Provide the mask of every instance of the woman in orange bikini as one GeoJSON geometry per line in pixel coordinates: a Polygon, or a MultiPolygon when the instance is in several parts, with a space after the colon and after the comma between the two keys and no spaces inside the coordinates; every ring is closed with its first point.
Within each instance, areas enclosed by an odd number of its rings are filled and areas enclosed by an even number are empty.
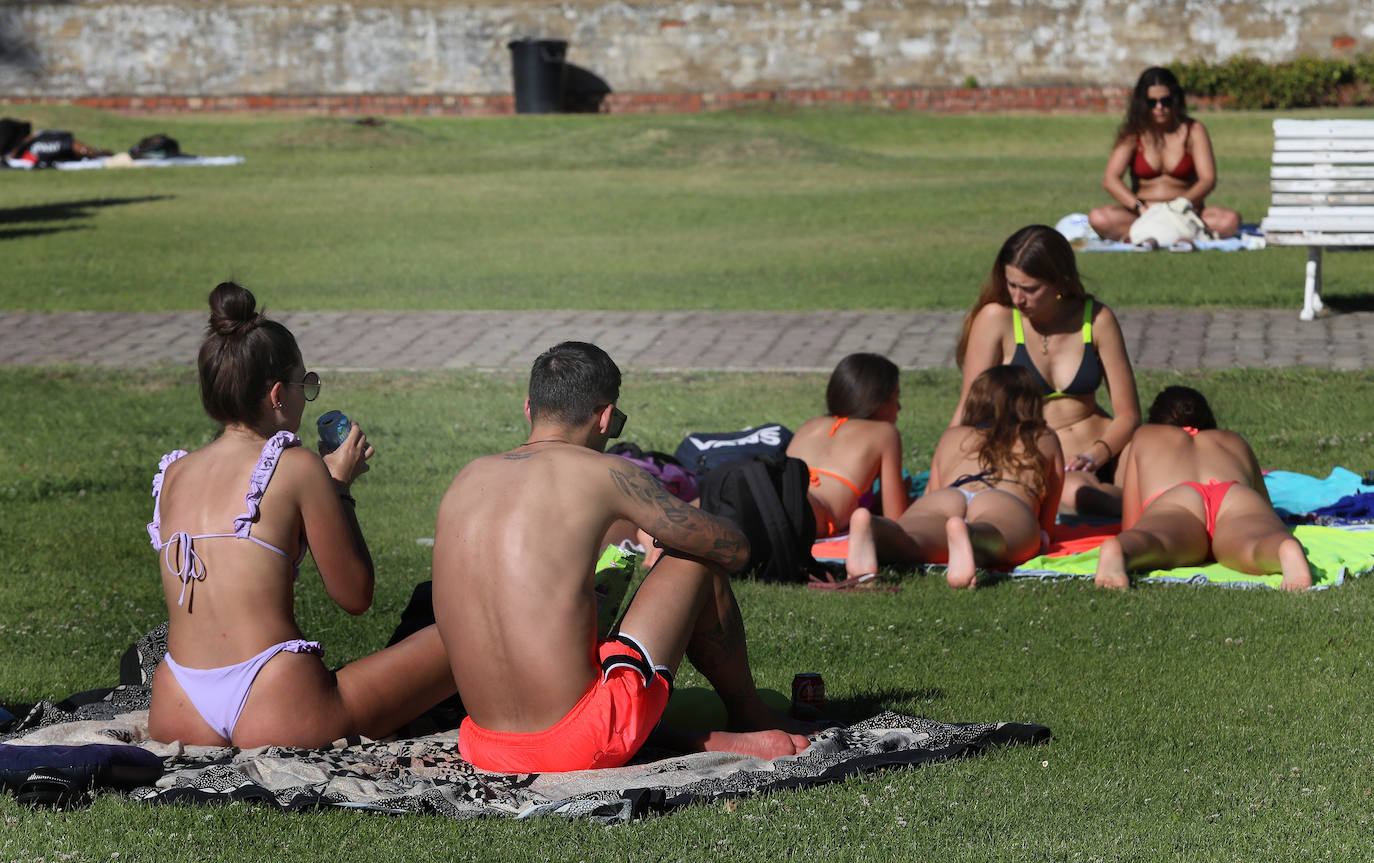
{"type": "Polygon", "coordinates": [[[1120,513],[1120,489],[1114,484],[1117,459],[1139,423],[1140,413],[1135,382],[1121,329],[1111,309],[1086,293],[1078,273],[1073,248],[1057,230],[1043,225],[1030,225],[1016,232],[1002,245],[978,300],[965,318],[955,357],[962,369],[963,388],[949,427],[968,425],[965,405],[972,382],[993,365],[1010,364],[1026,368],[1036,380],[1044,401],[1044,420],[1059,438],[1067,468],[1060,507],[1066,512],[1120,513]],[[1098,406],[1096,392],[1106,382],[1111,413],[1098,406]]]}
{"type": "Polygon", "coordinates": [[[1184,386],[1169,386],[1159,394],[1149,412],[1149,423],[1137,431],[1124,463],[1124,532],[1103,542],[1095,582],[1097,586],[1124,589],[1130,585],[1127,573],[1195,564],[1213,559],[1232,569],[1253,574],[1283,573],[1282,588],[1299,591],[1311,586],[1311,573],[1302,547],[1272,509],[1254,452],[1239,434],[1218,428],[1203,394],[1184,386]]]}
{"type": "Polygon", "coordinates": [[[859,353],[844,357],[831,374],[826,393],[828,415],[809,419],[797,430],[787,449],[787,455],[804,460],[810,469],[811,487],[808,495],[816,520],[818,539],[845,533],[864,493],[878,478],[882,513],[895,518],[906,509],[908,501],[902,477],[902,441],[895,424],[899,409],[899,368],[889,360],[877,354],[859,353]]]}
{"type": "Polygon", "coordinates": [[[1015,565],[1037,554],[1054,526],[1064,476],[1063,459],[1057,436],[1045,425],[1040,389],[1034,375],[1024,368],[1003,364],[984,371],[972,383],[965,402],[966,424],[945,430],[932,458],[929,490],[895,521],[859,511],[851,518],[848,564],[853,582],[857,571],[875,572],[879,563],[911,564],[948,562],[947,580],[953,588],[975,587],[975,568],[1015,565]]]}
{"type": "Polygon", "coordinates": [[[1139,77],[1103,175],[1102,186],[1118,203],[1099,207],[1089,213],[1089,223],[1102,239],[1127,240],[1132,223],[1152,204],[1186,197],[1207,227],[1219,238],[1235,236],[1242,224],[1239,212],[1205,204],[1205,198],[1216,187],[1216,167],[1210,139],[1202,123],[1187,116],[1184,91],[1173,73],[1162,67],[1150,67],[1139,77]],[[1132,183],[1128,189],[1122,178],[1128,174],[1132,183]]]}

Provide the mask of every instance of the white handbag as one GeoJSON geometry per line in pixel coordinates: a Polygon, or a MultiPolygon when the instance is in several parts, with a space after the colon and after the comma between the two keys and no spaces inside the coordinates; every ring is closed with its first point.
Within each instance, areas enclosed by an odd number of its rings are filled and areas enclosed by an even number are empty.
{"type": "Polygon", "coordinates": [[[1193,209],[1191,202],[1186,198],[1180,197],[1166,203],[1157,203],[1149,206],[1130,228],[1129,236],[1131,244],[1142,245],[1152,240],[1158,247],[1167,247],[1182,241],[1193,242],[1212,238],[1212,234],[1193,209]]]}

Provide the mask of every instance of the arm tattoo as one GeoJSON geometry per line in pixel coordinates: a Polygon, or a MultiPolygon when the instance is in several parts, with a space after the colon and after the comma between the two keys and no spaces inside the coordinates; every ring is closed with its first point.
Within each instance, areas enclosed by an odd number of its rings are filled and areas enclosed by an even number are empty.
{"type": "Polygon", "coordinates": [[[668,537],[667,545],[687,545],[680,550],[691,554],[696,554],[724,564],[733,564],[742,547],[739,536],[716,518],[696,508],[685,504],[667,492],[659,482],[646,472],[628,465],[611,467],[611,476],[618,490],[633,501],[649,506],[653,510],[650,523],[638,525],[656,538],[668,537]],[[683,533],[690,533],[692,542],[684,543],[683,533]]]}

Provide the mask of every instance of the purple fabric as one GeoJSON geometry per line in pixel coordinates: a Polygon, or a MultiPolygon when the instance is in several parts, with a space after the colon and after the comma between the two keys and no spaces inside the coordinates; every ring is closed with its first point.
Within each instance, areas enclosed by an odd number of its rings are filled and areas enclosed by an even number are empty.
{"type": "MultiPolygon", "coordinates": [[[[286,558],[286,552],[271,544],[250,535],[252,524],[257,520],[261,499],[273,475],[282,453],[287,447],[300,445],[300,439],[290,431],[278,431],[265,443],[251,476],[245,500],[248,510],[234,520],[235,533],[226,533],[191,535],[184,531],[177,532],[165,542],[161,539],[160,498],[167,467],[188,454],[185,450],[176,450],[162,457],[152,487],[155,504],[153,520],[148,524],[147,529],[154,548],[162,552],[168,571],[183,583],[177,606],[182,606],[190,580],[204,580],[206,567],[194,548],[194,540],[208,538],[245,538],[286,558]]],[[[299,566],[307,547],[303,536],[300,545],[300,554],[293,563],[295,576],[299,576],[299,566]]]]}
{"type": "Polygon", "coordinates": [[[675,464],[665,462],[661,463],[651,458],[635,458],[623,453],[617,453],[620,457],[646,470],[658,480],[667,491],[679,499],[688,502],[696,499],[699,495],[697,480],[693,473],[675,464]]]}
{"type": "Polygon", "coordinates": [[[208,669],[187,668],[176,663],[168,653],[165,660],[169,669],[197,711],[210,727],[227,741],[232,739],[232,733],[257,675],[265,663],[281,652],[323,654],[321,643],[300,639],[295,639],[273,645],[246,661],[232,665],[208,669]]]}
{"type": "Polygon", "coordinates": [[[293,433],[283,430],[276,433],[267,441],[262,450],[259,460],[250,476],[249,489],[245,497],[246,511],[234,520],[234,532],[237,537],[248,537],[252,523],[257,520],[261,500],[272,477],[283,451],[288,447],[301,445],[300,439],[293,433]]]}
{"type": "Polygon", "coordinates": [[[178,449],[163,456],[159,462],[158,471],[153,480],[152,487],[152,495],[155,500],[155,507],[153,519],[147,527],[154,548],[161,548],[160,525],[160,495],[164,479],[165,470],[174,462],[187,455],[187,451],[178,449]]]}

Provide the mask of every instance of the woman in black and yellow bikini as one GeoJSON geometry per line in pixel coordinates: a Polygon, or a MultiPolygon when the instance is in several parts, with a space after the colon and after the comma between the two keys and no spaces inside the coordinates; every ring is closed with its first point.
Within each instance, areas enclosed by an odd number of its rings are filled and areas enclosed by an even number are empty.
{"type": "Polygon", "coordinates": [[[972,382],[985,370],[1002,363],[1023,367],[1032,373],[1044,398],[1044,420],[1058,437],[1067,464],[1061,507],[1062,511],[1120,514],[1121,490],[1113,484],[1116,462],[1141,420],[1134,376],[1119,324],[1111,310],[1084,292],[1070,243],[1053,228],[1034,224],[1016,232],[1002,246],[978,300],[965,318],[956,356],[963,372],[963,388],[949,427],[967,424],[965,406],[972,382]],[[1098,405],[1095,393],[1105,381],[1110,399],[1110,414],[1098,405]]]}
{"type": "Polygon", "coordinates": [[[1062,453],[1056,435],[1045,425],[1040,389],[1032,373],[1016,366],[1002,365],[983,371],[971,384],[965,402],[966,424],[945,430],[932,458],[929,490],[894,521],[858,511],[851,518],[848,563],[851,573],[861,569],[876,570],[879,563],[908,564],[948,562],[947,581],[955,588],[974,587],[976,567],[1007,567],[1024,561],[1042,550],[1055,521],[1064,474],[1062,453]]]}
{"type": "Polygon", "coordinates": [[[1240,213],[1226,208],[1206,205],[1205,199],[1216,186],[1217,172],[1210,139],[1203,123],[1187,116],[1184,91],[1173,73],[1162,67],[1150,67],[1139,77],[1104,172],[1102,186],[1117,202],[1092,209],[1088,220],[1096,233],[1105,239],[1126,240],[1132,225],[1149,205],[1186,197],[1209,230],[1221,238],[1235,236],[1241,225],[1240,213]],[[1129,188],[1122,178],[1129,175],[1129,188]]]}
{"type": "Polygon", "coordinates": [[[846,530],[864,492],[879,480],[882,511],[893,518],[903,513],[908,502],[902,478],[902,440],[894,422],[900,409],[899,370],[891,361],[877,354],[857,353],[843,358],[832,374],[826,390],[827,415],[809,419],[797,430],[787,449],[787,455],[805,461],[810,471],[809,499],[816,519],[818,539],[841,534],[846,530]]]}

